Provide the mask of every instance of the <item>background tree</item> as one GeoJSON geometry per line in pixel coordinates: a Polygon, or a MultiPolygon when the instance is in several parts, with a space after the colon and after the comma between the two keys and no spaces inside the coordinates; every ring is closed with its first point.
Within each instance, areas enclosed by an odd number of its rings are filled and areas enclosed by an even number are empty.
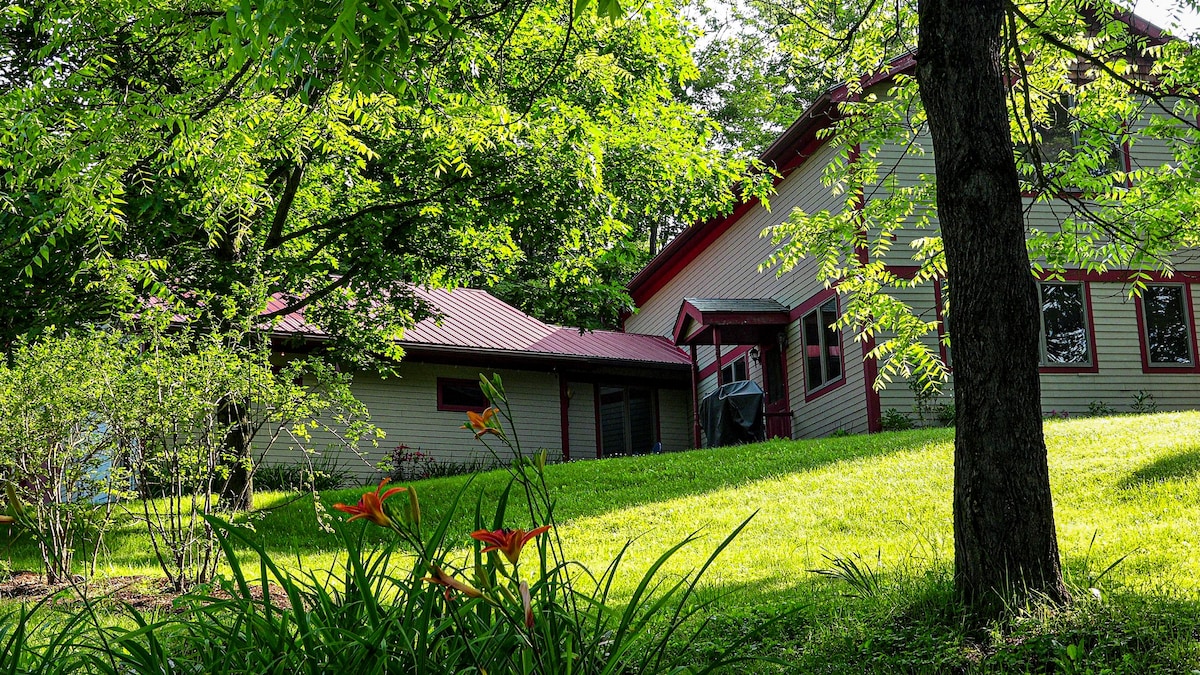
{"type": "Polygon", "coordinates": [[[813,53],[786,49],[780,42],[780,26],[786,26],[789,18],[781,5],[724,1],[700,3],[692,9],[703,32],[694,51],[699,75],[683,86],[682,98],[705,110],[721,127],[713,139],[717,146],[753,156],[761,154],[822,92],[838,83],[820,64],[813,53]]]}
{"type": "Polygon", "coordinates": [[[1113,4],[1102,3],[921,0],[915,13],[909,5],[797,3],[786,8],[796,18],[787,28],[789,45],[821,53],[854,90],[831,139],[843,152],[825,177],[847,200],[841,212],[794,213],[772,233],[781,247],[769,262],[786,271],[807,254],[818,258],[821,277],[849,296],[842,325],[879,340],[872,356],[882,358],[878,386],[895,377],[914,377],[934,388],[946,377],[945,365],[935,350],[937,321],[914,312],[895,291],[941,280],[947,287],[945,313],[954,348],[956,424],[954,509],[956,587],[967,600],[984,606],[1006,596],[1031,594],[1059,601],[1069,597],[1060,572],[1041,418],[1038,371],[1039,302],[1032,272],[1067,267],[1099,271],[1117,267],[1138,272],[1173,270],[1172,252],[1197,244],[1196,212],[1198,185],[1192,172],[1196,132],[1197,60],[1185,42],[1163,39],[1113,4]],[[936,173],[903,185],[877,155],[885,144],[896,144],[915,156],[933,150],[936,173]],[[891,249],[892,233],[905,226],[931,229],[913,245],[918,271],[912,279],[898,277],[880,260],[891,249]],[[1113,147],[1145,141],[1166,143],[1176,160],[1162,166],[1128,168],[1108,162],[1113,147]],[[1022,192],[1072,207],[1056,228],[1040,232],[1025,224],[1022,192]],[[903,54],[915,55],[915,69],[897,73],[884,90],[862,91],[863,76],[886,71],[903,54]],[[1051,150],[1052,120],[1068,98],[1069,143],[1051,150]],[[850,15],[847,31],[829,31],[818,19],[826,12],[850,15]]]}
{"type": "MultiPolygon", "coordinates": [[[[587,324],[611,323],[627,303],[610,271],[625,269],[637,217],[666,212],[687,222],[729,204],[735,180],[754,190],[747,163],[707,147],[714,126],[699,111],[674,99],[671,86],[694,75],[687,28],[675,4],[647,5],[636,14],[609,21],[582,11],[587,3],[529,1],[391,4],[384,10],[349,0],[333,8],[322,3],[40,3],[0,11],[0,69],[6,78],[0,101],[2,267],[6,290],[26,311],[7,315],[6,339],[60,321],[73,321],[140,306],[150,295],[219,328],[249,323],[273,296],[284,300],[270,315],[299,311],[337,336],[346,354],[361,358],[388,350],[389,340],[428,311],[410,292],[409,284],[489,286],[507,274],[509,299],[522,299],[521,288],[574,289],[590,303],[567,313],[535,291],[522,306],[552,319],[587,324]]],[[[602,14],[620,15],[614,4],[600,4],[602,14]]]]}

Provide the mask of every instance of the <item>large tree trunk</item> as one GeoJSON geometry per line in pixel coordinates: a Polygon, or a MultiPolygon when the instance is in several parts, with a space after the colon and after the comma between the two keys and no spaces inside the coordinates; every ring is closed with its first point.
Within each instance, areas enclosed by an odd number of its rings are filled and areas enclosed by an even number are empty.
{"type": "Polygon", "coordinates": [[[221,490],[221,500],[233,510],[244,511],[253,508],[253,476],[251,472],[252,452],[251,446],[252,436],[251,427],[245,402],[230,398],[221,401],[218,416],[221,423],[227,425],[224,459],[230,473],[221,490]]]}
{"type": "Polygon", "coordinates": [[[1039,358],[1040,307],[1026,247],[1022,207],[1006,108],[1001,33],[1004,11],[1003,0],[920,0],[917,78],[932,137],[936,167],[938,216],[944,241],[951,296],[949,329],[953,339],[956,419],[954,496],[955,584],[964,599],[977,606],[997,606],[1000,600],[1042,595],[1055,602],[1070,599],[1061,577],[1040,405],[1039,358]]]}

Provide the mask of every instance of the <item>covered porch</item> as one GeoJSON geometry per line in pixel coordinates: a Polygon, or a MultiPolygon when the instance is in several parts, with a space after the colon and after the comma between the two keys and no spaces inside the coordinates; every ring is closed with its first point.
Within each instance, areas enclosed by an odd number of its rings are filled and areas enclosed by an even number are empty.
{"type": "Polygon", "coordinates": [[[697,355],[697,346],[708,345],[715,348],[717,386],[739,379],[749,379],[749,372],[738,373],[736,368],[727,369],[727,358],[730,348],[750,346],[749,356],[760,367],[765,406],[765,426],[767,438],[792,438],[792,415],[787,374],[787,327],[791,320],[789,308],[771,298],[685,298],[681,306],[673,332],[674,344],[689,347],[692,368],[693,434],[695,447],[701,446],[701,428],[699,416],[699,386],[701,378],[697,355]]]}

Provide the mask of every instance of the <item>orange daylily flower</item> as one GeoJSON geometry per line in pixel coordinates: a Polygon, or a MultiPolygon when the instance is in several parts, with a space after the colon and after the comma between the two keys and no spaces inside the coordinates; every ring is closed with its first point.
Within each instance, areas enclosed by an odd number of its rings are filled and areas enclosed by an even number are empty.
{"type": "Polygon", "coordinates": [[[550,525],[544,525],[528,532],[520,528],[514,529],[505,528],[500,530],[478,530],[472,533],[470,537],[490,545],[481,551],[485,553],[495,550],[500,551],[512,564],[516,564],[523,548],[528,542],[550,529],[550,525]]]}
{"type": "Polygon", "coordinates": [[[393,487],[380,494],[380,492],[390,480],[385,477],[374,492],[364,493],[357,505],[348,505],[340,503],[334,504],[334,508],[352,515],[348,521],[364,518],[382,527],[392,527],[392,522],[383,509],[383,501],[394,494],[406,491],[405,487],[393,487]]]}
{"type": "Polygon", "coordinates": [[[474,430],[476,439],[480,438],[487,433],[491,433],[501,437],[504,435],[499,425],[499,420],[494,417],[500,411],[494,406],[486,409],[482,414],[467,410],[468,422],[460,428],[474,430]]]}
{"type": "Polygon", "coordinates": [[[440,568],[436,566],[431,565],[429,569],[433,576],[424,578],[421,580],[446,587],[446,596],[449,600],[451,589],[456,590],[469,597],[476,598],[482,597],[482,593],[473,587],[455,578],[440,568]]]}

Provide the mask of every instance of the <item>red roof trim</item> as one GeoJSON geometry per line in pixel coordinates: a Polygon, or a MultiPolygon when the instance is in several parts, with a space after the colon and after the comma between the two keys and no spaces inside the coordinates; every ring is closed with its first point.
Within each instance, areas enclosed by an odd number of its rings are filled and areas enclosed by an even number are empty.
{"type": "Polygon", "coordinates": [[[715,326],[729,326],[734,325],[755,326],[787,325],[791,320],[788,310],[745,312],[727,310],[703,312],[696,307],[686,298],[683,302],[672,333],[675,345],[692,344],[696,337],[715,326]],[[688,322],[689,318],[700,326],[686,337],[682,332],[688,322]]]}
{"type": "MultiPolygon", "coordinates": [[[[675,238],[626,285],[636,306],[640,306],[661,289],[755,206],[761,203],[759,199],[753,198],[740,204],[729,214],[708,220],[690,227],[675,238]]],[[[776,186],[817,151],[827,141],[816,137],[816,132],[830,125],[838,116],[833,110],[830,95],[826,94],[764,153],[761,159],[765,163],[777,165],[780,175],[774,182],[776,186]]]]}
{"type": "MultiPolygon", "coordinates": [[[[675,238],[626,285],[636,306],[640,306],[662,288],[757,203],[757,198],[738,205],[731,214],[695,224],[675,238]]],[[[826,139],[817,139],[817,132],[828,127],[841,116],[836,105],[855,96],[846,82],[822,95],[782,134],[759,156],[762,163],[776,165],[781,176],[774,181],[777,186],[789,172],[802,164],[826,139]]],[[[889,80],[899,74],[914,72],[917,56],[911,51],[895,59],[879,72],[861,79],[858,90],[866,89],[889,80]]],[[[1130,29],[1149,38],[1153,44],[1161,44],[1173,39],[1162,29],[1130,12],[1116,11],[1113,17],[1128,25],[1130,29]]]]}
{"type": "Polygon", "coordinates": [[[689,302],[685,299],[682,303],[675,326],[672,333],[673,342],[677,345],[681,344],[682,331],[689,318],[699,322],[701,318],[700,312],[689,302]]]}
{"type": "MultiPolygon", "coordinates": [[[[752,199],[738,205],[732,213],[694,225],[675,238],[641,271],[630,281],[627,287],[636,305],[640,306],[658,291],[760,201],[752,199]]],[[[819,97],[760,157],[763,164],[774,164],[781,175],[774,181],[777,186],[790,172],[804,163],[827,140],[816,137],[819,131],[832,125],[841,116],[836,105],[855,96],[847,84],[842,84],[819,97]]],[[[897,58],[885,69],[860,81],[861,88],[868,88],[915,68],[915,56],[910,53],[897,58]]]]}

